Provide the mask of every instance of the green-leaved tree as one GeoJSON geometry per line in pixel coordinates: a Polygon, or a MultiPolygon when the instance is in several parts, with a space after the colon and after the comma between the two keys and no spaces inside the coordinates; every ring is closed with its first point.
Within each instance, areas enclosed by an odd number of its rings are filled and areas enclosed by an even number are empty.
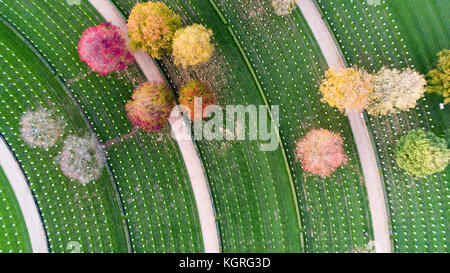
{"type": "Polygon", "coordinates": [[[402,136],[397,144],[395,152],[396,161],[398,166],[409,174],[418,177],[422,177],[443,171],[447,167],[450,157],[450,149],[447,148],[447,144],[445,140],[436,136],[434,133],[421,130],[411,130],[406,135],[402,136]]]}

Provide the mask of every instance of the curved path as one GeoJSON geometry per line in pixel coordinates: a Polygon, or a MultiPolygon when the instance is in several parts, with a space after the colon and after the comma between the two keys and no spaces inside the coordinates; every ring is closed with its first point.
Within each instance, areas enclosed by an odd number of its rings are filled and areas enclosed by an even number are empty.
{"type": "Polygon", "coordinates": [[[40,217],[37,206],[29,188],[26,178],[23,173],[14,156],[3,138],[0,136],[0,165],[7,177],[12,187],[20,207],[26,224],[32,247],[33,253],[48,253],[47,239],[43,224],[40,217]]]}
{"type": "MultiPolygon", "coordinates": [[[[384,190],[378,167],[376,158],[365,121],[362,113],[358,111],[347,109],[346,111],[352,130],[356,144],[362,167],[368,196],[374,234],[375,248],[376,252],[385,253],[391,252],[391,242],[389,234],[388,213],[386,205],[384,190]]],[[[332,67],[341,68],[346,66],[335,41],[327,26],[323,20],[322,16],[313,0],[295,0],[314,35],[329,66],[332,67]]]]}
{"type": "MultiPolygon", "coordinates": [[[[200,158],[187,125],[178,109],[175,109],[168,120],[184,160],[194,194],[196,202],[203,237],[204,249],[206,253],[219,253],[220,251],[218,235],[211,195],[200,158]]],[[[128,41],[128,29],[125,21],[114,5],[109,0],[89,0],[92,6],[110,23],[117,26],[122,30],[124,36],[128,41]]],[[[140,51],[134,54],[137,63],[148,80],[160,83],[165,82],[159,70],[147,52],[140,51]]]]}

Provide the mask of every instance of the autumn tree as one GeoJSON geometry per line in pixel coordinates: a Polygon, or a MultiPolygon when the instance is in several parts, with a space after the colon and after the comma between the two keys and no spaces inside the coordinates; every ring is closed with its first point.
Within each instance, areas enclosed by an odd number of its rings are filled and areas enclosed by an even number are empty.
{"type": "Polygon", "coordinates": [[[24,141],[30,146],[34,148],[39,147],[47,150],[56,144],[59,138],[64,134],[64,130],[66,126],[62,118],[56,115],[51,111],[41,108],[35,111],[29,111],[24,114],[21,118],[20,125],[21,123],[21,136],[24,141]]]}
{"type": "Polygon", "coordinates": [[[297,144],[296,157],[300,160],[304,170],[313,174],[323,177],[329,177],[339,167],[347,163],[348,159],[343,147],[343,140],[340,134],[331,132],[331,131],[324,129],[314,129],[306,134],[306,136],[298,141],[297,144]]]}
{"type": "Polygon", "coordinates": [[[373,90],[372,75],[362,70],[355,68],[342,68],[338,69],[331,67],[325,74],[325,79],[323,80],[319,89],[323,96],[322,101],[326,102],[342,111],[347,108],[352,109],[363,110],[367,105],[369,101],[369,95],[373,90]]]}
{"type": "Polygon", "coordinates": [[[86,63],[92,70],[102,75],[106,75],[112,72],[124,70],[127,66],[133,62],[133,57],[127,47],[125,39],[122,36],[119,28],[108,23],[103,23],[103,24],[89,28],[84,31],[78,44],[78,52],[81,60],[86,63]]]}
{"type": "Polygon", "coordinates": [[[171,52],[173,38],[176,31],[181,25],[180,17],[176,14],[162,2],[146,2],[144,3],[138,3],[132,10],[128,22],[128,28],[131,48],[138,50],[144,50],[149,52],[153,58],[159,59],[164,50],[171,52]]]}
{"type": "Polygon", "coordinates": [[[128,118],[133,125],[145,131],[159,131],[166,122],[171,112],[175,102],[172,92],[167,88],[165,84],[157,84],[153,82],[146,82],[134,91],[132,98],[133,99],[128,101],[125,107],[126,109],[128,118]]]}
{"type": "Polygon", "coordinates": [[[101,175],[106,161],[106,157],[102,146],[94,136],[88,136],[90,135],[84,137],[70,136],[66,139],[61,153],[59,157],[59,166],[64,175],[79,182],[84,185],[99,178],[101,175]]]}
{"type": "Polygon", "coordinates": [[[420,130],[411,130],[405,135],[401,137],[397,144],[395,152],[395,158],[398,166],[410,175],[422,177],[443,171],[447,167],[450,156],[450,151],[447,147],[445,139],[437,137],[436,135],[431,132],[420,130]]]}
{"type": "Polygon", "coordinates": [[[404,111],[413,108],[417,105],[417,101],[424,96],[426,80],[424,76],[409,68],[403,71],[383,67],[374,77],[374,88],[369,97],[369,103],[367,107],[367,110],[370,115],[379,115],[394,114],[400,111],[404,111]]]}
{"type": "Polygon", "coordinates": [[[208,113],[204,112],[204,110],[207,106],[215,104],[215,99],[214,95],[208,87],[207,85],[197,80],[191,80],[190,82],[181,88],[179,97],[179,101],[181,105],[187,106],[190,112],[190,116],[192,120],[195,120],[194,113],[194,98],[202,98],[202,109],[203,117],[207,117],[208,113]]]}
{"type": "Polygon", "coordinates": [[[208,29],[203,26],[198,24],[194,24],[194,25],[179,29],[175,34],[173,42],[173,53],[174,61],[176,65],[180,65],[184,67],[196,65],[202,63],[209,61],[214,50],[214,46],[211,42],[211,37],[213,34],[212,30],[208,29]]]}
{"type": "Polygon", "coordinates": [[[450,53],[450,49],[445,49],[438,53],[439,60],[436,69],[430,71],[427,76],[427,83],[428,81],[427,90],[429,92],[436,93],[442,95],[444,98],[444,105],[450,102],[450,53]]]}
{"type": "Polygon", "coordinates": [[[276,14],[282,16],[290,14],[290,12],[294,9],[295,5],[295,0],[272,0],[272,5],[274,9],[276,14]]]}

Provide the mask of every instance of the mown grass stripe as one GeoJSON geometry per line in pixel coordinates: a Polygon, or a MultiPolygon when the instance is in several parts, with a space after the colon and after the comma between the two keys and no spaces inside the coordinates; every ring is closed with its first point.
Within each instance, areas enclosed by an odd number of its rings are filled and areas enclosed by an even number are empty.
{"type": "MultiPolygon", "coordinates": [[[[60,86],[66,93],[67,97],[71,98],[72,101],[78,111],[78,112],[83,119],[85,124],[93,136],[94,135],[98,140],[98,137],[95,133],[94,129],[85,114],[78,102],[71,91],[67,87],[64,82],[53,68],[34,46],[13,26],[8,22],[0,14],[0,21],[16,35],[27,47],[41,62],[48,70],[54,77],[56,81],[60,86]]],[[[120,209],[125,233],[128,252],[132,252],[132,248],[131,243],[129,237],[129,229],[128,224],[125,218],[125,214],[123,208],[123,203],[119,193],[117,183],[111,171],[109,162],[107,160],[106,168],[116,196],[118,204],[118,208],[120,209]]]]}
{"type": "MultiPolygon", "coordinates": [[[[213,2],[210,0],[209,1],[221,18],[223,18],[222,21],[226,24],[230,34],[235,42],[240,51],[243,58],[258,88],[258,90],[268,110],[270,116],[273,121],[272,111],[269,104],[267,98],[264,93],[261,85],[258,79],[254,70],[251,65],[247,56],[243,48],[231,27],[227,23],[224,17],[213,2]]],[[[303,229],[298,202],[295,187],[291,172],[287,158],[286,154],[279,132],[278,128],[274,127],[277,137],[278,142],[280,146],[286,169],[289,178],[291,189],[296,211],[298,224],[300,231],[300,236],[301,246],[303,253],[305,250],[303,229]]]]}

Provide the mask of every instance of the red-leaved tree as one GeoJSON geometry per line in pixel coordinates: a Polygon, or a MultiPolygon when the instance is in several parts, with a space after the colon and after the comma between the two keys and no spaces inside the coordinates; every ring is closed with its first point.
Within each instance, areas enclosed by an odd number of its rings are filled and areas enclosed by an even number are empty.
{"type": "Polygon", "coordinates": [[[133,60],[133,56],[127,47],[125,39],[121,35],[119,28],[109,23],[105,23],[86,29],[83,33],[78,45],[78,52],[81,60],[87,63],[88,66],[101,75],[106,75],[112,72],[124,70],[133,60]]]}
{"type": "Polygon", "coordinates": [[[158,85],[153,82],[146,82],[137,89],[135,90],[131,100],[126,103],[126,109],[128,118],[134,126],[146,131],[159,131],[166,122],[169,115],[172,109],[175,104],[175,100],[171,91],[163,84],[158,85]]]}
{"type": "Polygon", "coordinates": [[[306,136],[297,142],[297,157],[301,162],[304,170],[322,177],[328,177],[339,167],[347,163],[348,159],[343,147],[343,138],[338,134],[325,129],[314,129],[306,134],[306,136]]]}

